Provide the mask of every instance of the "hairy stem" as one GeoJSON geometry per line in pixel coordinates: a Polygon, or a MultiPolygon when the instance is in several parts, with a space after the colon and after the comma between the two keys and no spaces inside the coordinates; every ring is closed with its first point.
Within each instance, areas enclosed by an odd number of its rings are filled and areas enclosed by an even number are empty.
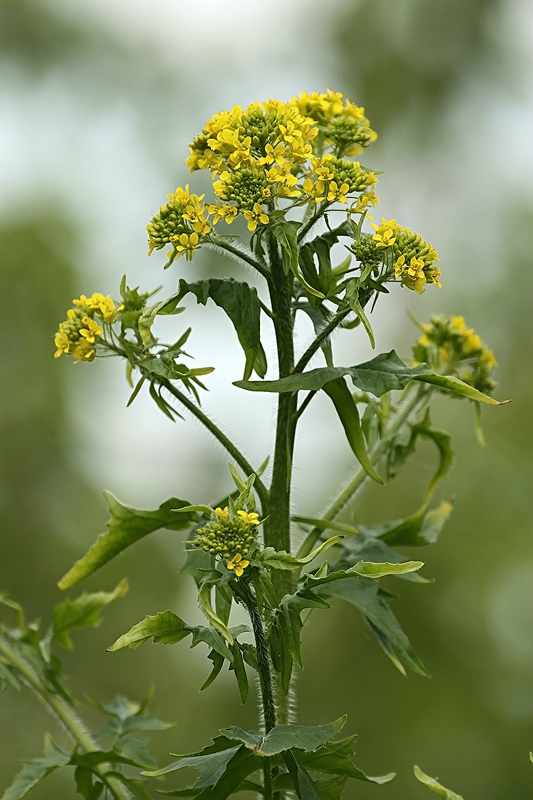
{"type": "Polygon", "coordinates": [[[266,265],[261,263],[250,253],[241,250],[233,246],[227,241],[212,237],[210,242],[206,243],[216,249],[216,247],[236,257],[255,269],[258,272],[268,281],[270,280],[270,274],[266,265]]]}
{"type": "Polygon", "coordinates": [[[206,414],[168,380],[161,378],[159,380],[160,384],[206,427],[209,432],[216,438],[247,476],[255,472],[256,476],[254,485],[261,502],[263,513],[267,513],[269,498],[268,491],[256,472],[238,448],[218,427],[206,414]]]}
{"type": "MultiPolygon", "coordinates": [[[[24,681],[56,716],[77,745],[86,753],[101,750],[98,746],[77,716],[65,700],[52,692],[44,685],[35,669],[5,637],[0,636],[0,655],[20,676],[24,681]]],[[[128,800],[132,797],[129,792],[117,779],[104,776],[107,771],[106,765],[95,766],[95,770],[116,800],[128,800]]]]}
{"type": "Polygon", "coordinates": [[[302,242],[307,234],[311,229],[319,220],[323,215],[326,210],[331,203],[325,201],[319,205],[317,209],[313,215],[302,225],[298,232],[298,242],[302,242]]]}
{"type": "Polygon", "coordinates": [[[298,361],[294,369],[294,373],[301,373],[305,368],[311,359],[318,350],[327,340],[332,333],[351,311],[350,306],[334,315],[331,319],[322,329],[298,361]]]}

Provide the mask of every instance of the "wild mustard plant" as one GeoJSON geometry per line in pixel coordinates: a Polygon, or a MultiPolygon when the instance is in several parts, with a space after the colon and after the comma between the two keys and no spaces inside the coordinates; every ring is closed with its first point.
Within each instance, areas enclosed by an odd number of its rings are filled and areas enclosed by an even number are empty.
{"type": "MultiPolygon", "coordinates": [[[[340,366],[335,363],[332,336],[339,327],[361,333],[376,346],[369,317],[378,299],[392,302],[391,284],[420,293],[441,286],[437,251],[422,236],[392,219],[374,223],[369,213],[377,204],[377,174],[356,160],[377,138],[362,110],[337,92],[302,94],[288,102],[271,100],[214,114],[190,146],[189,171],[209,170],[213,182],[211,198],[178,186],[148,224],[149,254],[166,248],[166,267],[178,270],[181,256],[191,262],[202,247],[237,260],[261,277],[261,290],[231,277],[232,259],[225,259],[229,277],[179,281],[175,294],[157,301],[122,280],[118,301],[97,293],[74,301],[55,337],[56,356],[69,355],[82,362],[110,356],[123,358],[133,390],[130,403],[145,386],[158,407],[173,421],[187,411],[224,447],[230,459],[227,495],[216,502],[197,505],[173,497],[151,512],[125,506],[107,493],[111,516],[107,530],[60,581],[60,589],[70,589],[137,541],[160,528],[187,532],[185,572],[194,579],[206,625],[189,625],[171,609],[143,619],[108,649],[135,648],[150,640],[170,645],[192,636],[192,646],[204,642],[211,667],[202,688],[208,688],[226,664],[234,673],[243,703],[248,699],[250,674],[256,676],[262,711],[256,731],[227,726],[202,750],[156,770],[143,740],[130,737],[132,731],[165,727],[142,707],[121,699],[100,708],[111,718],[95,737],[86,731],[63,684],[53,645],[71,646],[69,630],[98,622],[99,610],[126,591],[124,582],[112,593],[85,594],[56,608],[51,628],[43,636],[36,625],[26,625],[21,608],[4,595],[2,602],[17,614],[16,629],[0,628],[0,674],[6,681],[27,683],[55,712],[71,735],[75,749],[67,754],[48,738],[42,758],[26,763],[3,800],[17,800],[51,770],[74,764],[77,790],[83,797],[149,798],[149,782],[193,765],[201,775],[191,788],[156,790],[165,795],[220,800],[247,789],[269,800],[289,792],[304,800],[338,800],[348,778],[384,784],[395,776],[368,777],[352,763],[354,737],[337,740],[346,718],[309,727],[295,724],[295,671],[302,666],[300,634],[313,609],[328,609],[330,598],[340,598],[356,607],[397,670],[427,674],[390,607],[390,594],[381,588],[379,579],[389,576],[425,582],[418,574],[423,562],[409,559],[395,549],[434,543],[452,509],[451,502],[432,503],[434,493],[454,458],[449,434],[432,427],[430,403],[438,393],[480,405],[500,405],[493,397],[495,357],[462,317],[435,317],[423,325],[409,363],[390,350],[360,364],[340,366]],[[175,342],[165,343],[153,331],[157,316],[183,313],[187,294],[205,306],[209,298],[228,315],[244,353],[243,377],[233,383],[242,391],[276,393],[279,405],[271,465],[252,465],[239,446],[202,410],[200,396],[212,367],[190,368],[185,350],[192,329],[177,332],[175,342]],[[354,474],[320,517],[293,511],[291,499],[295,437],[299,421],[319,391],[329,396],[354,455],[354,474]],[[439,462],[417,509],[404,520],[361,526],[337,518],[368,479],[383,484],[395,478],[422,438],[435,444],[439,462]],[[311,319],[316,334],[302,352],[296,352],[294,330],[302,313],[311,319]],[[278,363],[269,370],[260,334],[264,324],[274,327],[278,363]],[[232,625],[232,609],[239,605],[245,608],[251,625],[232,625]],[[241,219],[248,236],[226,232],[241,219]],[[344,244],[344,256],[336,263],[338,243],[344,244]]],[[[417,769],[417,778],[442,796],[455,796],[417,769]]]]}

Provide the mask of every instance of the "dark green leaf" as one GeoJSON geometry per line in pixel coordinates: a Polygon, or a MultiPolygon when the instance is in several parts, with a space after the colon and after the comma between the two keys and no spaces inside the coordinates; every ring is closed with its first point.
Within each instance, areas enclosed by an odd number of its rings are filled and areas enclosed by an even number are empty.
{"type": "Polygon", "coordinates": [[[426,504],[412,515],[401,521],[392,522],[373,527],[361,526],[363,532],[379,538],[391,546],[422,546],[434,543],[437,539],[445,523],[453,510],[453,501],[446,501],[428,512],[426,504]]]}
{"type": "Polygon", "coordinates": [[[189,505],[188,502],[175,498],[171,498],[154,511],[146,511],[123,506],[110,492],[104,492],[112,516],[107,524],[108,531],[100,535],[94,544],[81,559],[80,558],[58,584],[60,589],[68,589],[103,566],[128,547],[153,532],[162,528],[174,530],[183,530],[200,521],[200,517],[194,512],[179,513],[176,509],[189,505]]]}
{"type": "Polygon", "coordinates": [[[139,798],[139,800],[152,800],[152,797],[148,793],[144,787],[146,782],[145,780],[137,778],[129,778],[119,772],[110,771],[106,773],[106,777],[116,779],[125,785],[135,797],[139,798]]]}
{"type": "Polygon", "coordinates": [[[424,666],[414,651],[407,637],[401,628],[393,613],[381,595],[378,583],[365,578],[355,576],[338,580],[327,584],[319,591],[328,597],[333,596],[341,598],[357,607],[365,617],[369,619],[378,630],[389,640],[403,662],[415,672],[424,676],[428,674],[424,666]]]}
{"type": "Polygon", "coordinates": [[[256,289],[251,287],[246,283],[236,281],[232,278],[222,279],[213,278],[193,283],[188,283],[181,278],[179,286],[179,295],[180,299],[188,293],[194,294],[198,303],[205,305],[210,297],[227,314],[234,326],[240,343],[244,351],[246,360],[243,379],[248,380],[253,370],[261,377],[265,377],[267,366],[266,357],[260,339],[260,320],[261,308],[256,289]]]}
{"type": "Polygon", "coordinates": [[[291,271],[297,279],[311,295],[320,298],[324,298],[324,293],[316,289],[310,284],[306,280],[299,270],[299,250],[297,236],[298,230],[301,224],[289,221],[277,221],[270,226],[271,231],[280,244],[282,251],[283,264],[286,272],[291,271]]]}
{"type": "Polygon", "coordinates": [[[445,800],[464,800],[461,796],[452,791],[447,789],[434,779],[427,775],[417,766],[414,766],[414,773],[417,779],[434,793],[445,800]]]}
{"type": "Polygon", "coordinates": [[[361,427],[359,414],[356,403],[343,377],[326,383],[322,388],[332,401],[338,414],[349,444],[360,463],[369,476],[379,483],[384,483],[373,465],[367,452],[364,438],[361,427]]]}
{"type": "Polygon", "coordinates": [[[336,735],[343,728],[347,718],[343,716],[334,722],[318,726],[308,726],[292,725],[276,726],[265,736],[254,731],[247,732],[235,727],[225,729],[221,732],[229,738],[235,739],[244,743],[247,747],[264,756],[273,756],[295,747],[305,752],[315,751],[336,735]]]}
{"type": "Polygon", "coordinates": [[[53,636],[59,644],[70,650],[74,647],[69,634],[72,629],[79,627],[96,627],[101,623],[100,614],[101,610],[125,594],[128,589],[128,582],[125,578],[117,586],[113,592],[107,592],[83,593],[80,597],[60,603],[54,608],[53,623],[53,636]]]}
{"type": "Polygon", "coordinates": [[[364,781],[382,784],[392,780],[394,773],[381,776],[368,776],[355,766],[352,761],[356,736],[352,736],[345,739],[328,743],[313,753],[295,753],[296,758],[306,769],[323,773],[349,777],[364,781]]]}
{"type": "Polygon", "coordinates": [[[145,347],[149,347],[152,339],[151,329],[157,315],[170,314],[179,314],[186,309],[176,307],[180,299],[179,293],[176,293],[165,300],[150,306],[145,309],[139,318],[138,325],[139,332],[142,341],[145,347]]]}
{"type": "Polygon", "coordinates": [[[244,665],[242,653],[238,642],[234,641],[230,648],[233,655],[233,660],[230,666],[230,670],[234,671],[237,682],[242,703],[245,704],[248,697],[249,687],[248,679],[245,666],[244,665]]]}
{"type": "Polygon", "coordinates": [[[98,800],[104,788],[104,786],[102,782],[96,779],[93,781],[94,777],[93,773],[89,768],[83,767],[77,767],[74,772],[75,783],[77,792],[86,800],[98,800]]]}
{"type": "Polygon", "coordinates": [[[387,353],[380,354],[370,361],[353,367],[323,367],[299,374],[295,374],[275,381],[238,381],[233,384],[250,391],[277,392],[292,392],[301,390],[318,391],[328,382],[346,376],[351,378],[355,386],[378,397],[392,390],[403,389],[410,380],[417,379],[422,375],[433,374],[427,364],[422,364],[415,367],[407,367],[394,351],[387,353]]]}
{"type": "Polygon", "coordinates": [[[66,766],[70,760],[70,756],[57,747],[49,735],[47,733],[45,736],[43,756],[35,759],[24,761],[22,768],[15,778],[13,782],[5,791],[2,796],[1,800],[19,800],[23,797],[41,780],[56,769],[66,766]]]}

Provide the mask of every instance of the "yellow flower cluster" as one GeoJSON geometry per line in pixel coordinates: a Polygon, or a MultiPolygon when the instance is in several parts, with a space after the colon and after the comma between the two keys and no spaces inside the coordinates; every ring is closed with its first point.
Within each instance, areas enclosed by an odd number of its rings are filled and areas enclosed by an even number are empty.
{"type": "MultiPolygon", "coordinates": [[[[346,204],[348,194],[364,192],[366,188],[372,188],[377,181],[376,176],[370,171],[360,166],[359,162],[352,162],[346,159],[339,158],[329,153],[320,158],[311,157],[311,163],[312,169],[308,172],[303,184],[303,191],[311,199],[316,202],[322,202],[326,200],[330,202],[339,201],[346,204]]],[[[372,201],[370,194],[363,195],[369,199],[363,204],[366,205],[372,201]]]]}
{"type": "Polygon", "coordinates": [[[429,324],[420,324],[423,333],[413,350],[416,361],[429,363],[438,373],[454,375],[484,393],[492,392],[497,385],[491,376],[497,362],[492,350],[485,345],[473,328],[469,328],[462,316],[452,316],[449,320],[442,316],[432,316],[429,324]]]}
{"type": "Polygon", "coordinates": [[[226,560],[226,565],[229,570],[234,570],[237,577],[241,576],[250,562],[245,557],[256,542],[256,535],[253,527],[260,524],[257,513],[238,510],[235,516],[230,516],[228,507],[215,509],[212,520],[205,526],[197,530],[196,537],[191,543],[197,547],[213,555],[218,556],[226,560]]]}
{"type": "Polygon", "coordinates": [[[400,225],[393,219],[388,221],[382,218],[380,225],[372,224],[375,232],[372,238],[378,248],[382,248],[393,255],[395,277],[401,279],[402,284],[420,293],[424,290],[425,284],[434,284],[441,288],[440,279],[441,273],[435,262],[439,261],[437,251],[418,234],[400,225]]]}
{"type": "Polygon", "coordinates": [[[178,187],[173,194],[168,195],[169,202],[160,208],[159,213],[153,217],[147,228],[149,236],[149,255],[155,249],[160,249],[169,243],[174,244],[178,256],[184,254],[187,260],[191,260],[194,252],[200,245],[201,237],[208,236],[212,229],[208,219],[205,206],[202,202],[204,195],[198,195],[190,193],[188,184],[185,189],[178,187]]]}
{"type": "Polygon", "coordinates": [[[110,324],[115,321],[117,312],[121,310],[122,306],[117,307],[111,298],[95,292],[90,298],[83,295],[73,301],[73,307],[67,311],[67,320],[61,323],[55,335],[54,340],[57,349],[54,355],[56,359],[63,354],[73,355],[78,361],[92,361],[95,356],[95,347],[98,339],[104,332],[103,324],[110,324]]]}
{"type": "Polygon", "coordinates": [[[330,90],[326,93],[304,93],[290,101],[297,107],[301,114],[313,118],[321,127],[323,136],[327,144],[333,147],[335,154],[351,156],[361,152],[377,139],[377,133],[371,129],[363,108],[355,105],[343,97],[342,93],[330,90]]]}

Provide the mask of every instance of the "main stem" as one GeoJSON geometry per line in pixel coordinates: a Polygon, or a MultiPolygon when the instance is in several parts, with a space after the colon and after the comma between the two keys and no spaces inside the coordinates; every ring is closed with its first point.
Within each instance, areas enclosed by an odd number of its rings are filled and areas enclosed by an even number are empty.
{"type": "MultiPolygon", "coordinates": [[[[296,395],[291,393],[279,393],[272,479],[270,490],[269,516],[265,528],[265,545],[290,552],[290,504],[292,461],[292,448],[289,434],[296,405],[296,395]]],[[[288,279],[283,270],[276,240],[271,236],[269,243],[269,251],[271,266],[271,278],[269,286],[278,357],[278,369],[280,378],[288,376],[293,372],[294,366],[293,320],[288,279]]],[[[275,576],[277,592],[281,595],[291,591],[292,579],[289,572],[279,571],[275,576]]]]}
{"type": "MultiPolygon", "coordinates": [[[[100,749],[89,733],[65,700],[49,691],[43,684],[37,672],[31,665],[4,637],[0,636],[0,653],[9,664],[18,672],[25,682],[50,709],[56,715],[72,738],[85,753],[99,751],[100,749]]],[[[94,767],[104,783],[109,788],[116,800],[130,800],[131,796],[127,790],[117,779],[105,776],[106,770],[105,764],[94,767]]]]}

